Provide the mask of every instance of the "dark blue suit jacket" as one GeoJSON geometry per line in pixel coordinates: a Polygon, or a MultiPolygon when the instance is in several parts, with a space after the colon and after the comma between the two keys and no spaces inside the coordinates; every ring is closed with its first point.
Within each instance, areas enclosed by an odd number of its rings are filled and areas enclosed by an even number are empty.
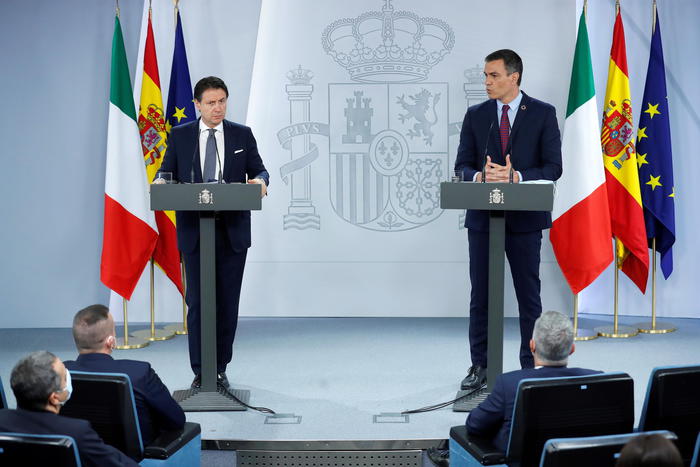
{"type": "Polygon", "coordinates": [[[183,410],[171,396],[167,388],[162,382],[149,363],[135,360],[115,360],[109,355],[101,353],[79,354],[77,361],[64,361],[65,366],[70,370],[89,372],[123,373],[128,375],[132,385],[142,438],[144,446],[150,443],[161,431],[178,429],[184,427],[185,417],[183,410]]]}
{"type": "Polygon", "coordinates": [[[15,410],[3,409],[0,413],[0,431],[27,434],[53,434],[71,436],[76,444],[82,465],[89,467],[106,467],[139,466],[136,462],[115,448],[104,443],[97,433],[91,428],[90,423],[84,420],[65,417],[46,411],[35,411],[20,409],[15,410]]]}
{"type": "Polygon", "coordinates": [[[467,430],[469,434],[482,437],[493,437],[494,445],[505,452],[507,448],[512,420],[514,404],[518,386],[521,380],[531,378],[542,378],[576,376],[580,376],[603,373],[599,371],[579,368],[557,367],[542,367],[536,369],[532,368],[518,370],[502,374],[497,379],[492,392],[478,407],[471,411],[466,422],[467,430]]]}
{"type": "MultiPolygon", "coordinates": [[[[485,154],[490,156],[494,163],[505,165],[505,155],[510,154],[513,168],[521,173],[523,181],[543,179],[555,181],[562,175],[561,140],[554,107],[544,102],[531,98],[523,92],[521,102],[511,129],[511,133],[506,152],[502,153],[496,100],[492,99],[469,108],[462,124],[460,139],[454,170],[461,170],[465,180],[471,181],[476,173],[482,170],[485,160],[485,154]]],[[[547,212],[519,212],[505,211],[506,229],[515,232],[527,232],[545,229],[551,227],[551,214],[547,212]]],[[[487,232],[489,227],[489,215],[487,211],[468,210],[464,227],[478,231],[487,232]]]]}
{"type": "MultiPolygon", "coordinates": [[[[261,177],[269,187],[269,175],[258,152],[256,141],[250,128],[224,119],[224,144],[225,148],[221,163],[223,164],[223,180],[227,183],[245,183],[248,179],[261,177]]],[[[173,179],[181,183],[202,182],[201,164],[199,154],[198,136],[199,130],[199,120],[172,128],[168,141],[168,148],[160,171],[173,173],[173,179]],[[192,179],[194,161],[194,181],[192,179]]],[[[221,212],[232,249],[236,252],[240,252],[250,247],[251,243],[250,211],[221,212]]],[[[199,236],[199,213],[180,211],[176,213],[178,244],[180,251],[187,254],[193,254],[198,246],[199,236]]]]}

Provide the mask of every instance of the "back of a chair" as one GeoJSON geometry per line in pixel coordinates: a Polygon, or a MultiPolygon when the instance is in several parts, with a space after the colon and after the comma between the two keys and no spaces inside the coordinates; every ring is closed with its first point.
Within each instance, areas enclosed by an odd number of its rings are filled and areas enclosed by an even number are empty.
{"type": "Polygon", "coordinates": [[[0,409],[3,409],[8,408],[5,394],[2,382],[2,380],[0,377],[0,409]]]}
{"type": "Polygon", "coordinates": [[[548,439],[605,435],[632,432],[634,420],[634,406],[633,379],[626,373],[610,373],[589,376],[539,379],[527,379],[520,382],[514,408],[511,431],[507,454],[508,466],[530,466],[539,464],[543,446],[548,439]]]}
{"type": "Polygon", "coordinates": [[[695,444],[694,452],[692,460],[690,464],[690,467],[697,467],[700,462],[700,435],[699,433],[695,444]]]}
{"type": "Polygon", "coordinates": [[[700,366],[686,366],[682,367],[660,367],[653,369],[651,373],[646,396],[640,420],[639,431],[660,430],[668,430],[674,432],[678,437],[677,445],[686,464],[692,459],[695,442],[700,430],[700,366]]]}
{"type": "Polygon", "coordinates": [[[72,437],[57,435],[38,435],[11,433],[0,433],[0,465],[9,467],[20,466],[38,466],[49,465],[53,467],[80,467],[81,463],[75,442],[72,437]]]}
{"type": "Polygon", "coordinates": [[[61,415],[89,421],[94,429],[106,443],[118,449],[136,461],[140,461],[143,457],[143,448],[131,383],[128,375],[112,373],[99,373],[71,371],[73,391],[70,399],[61,410],[61,415]]]}
{"type": "Polygon", "coordinates": [[[614,467],[620,452],[627,442],[637,436],[644,435],[658,434],[672,441],[676,441],[677,437],[669,431],[646,432],[603,436],[552,439],[546,442],[541,457],[540,467],[614,467]]]}

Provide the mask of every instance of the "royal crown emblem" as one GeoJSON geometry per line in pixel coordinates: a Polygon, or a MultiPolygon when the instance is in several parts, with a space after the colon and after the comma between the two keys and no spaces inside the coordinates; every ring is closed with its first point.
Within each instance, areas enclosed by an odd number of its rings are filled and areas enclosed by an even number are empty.
{"type": "Polygon", "coordinates": [[[453,30],[443,21],[435,18],[421,17],[412,12],[394,10],[391,0],[384,0],[382,11],[370,11],[353,18],[340,19],[327,26],[322,35],[322,44],[325,51],[340,65],[347,69],[352,80],[360,82],[411,82],[425,80],[433,66],[440,62],[453,48],[455,41],[453,30]]]}
{"type": "Polygon", "coordinates": [[[492,190],[491,191],[489,197],[489,204],[503,204],[505,203],[503,194],[501,190],[497,188],[496,188],[492,190]]]}
{"type": "Polygon", "coordinates": [[[199,193],[198,198],[198,203],[206,205],[209,204],[209,205],[214,204],[214,200],[213,193],[206,189],[204,189],[199,193]]]}

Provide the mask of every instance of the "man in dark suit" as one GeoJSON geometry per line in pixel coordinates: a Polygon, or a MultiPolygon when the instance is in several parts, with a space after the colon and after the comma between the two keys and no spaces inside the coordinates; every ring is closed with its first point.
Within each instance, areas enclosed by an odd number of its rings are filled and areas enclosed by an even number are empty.
{"type": "MultiPolygon", "coordinates": [[[[168,139],[168,148],[160,171],[173,173],[173,180],[183,183],[222,181],[226,183],[254,183],[260,185],[262,197],[266,195],[269,177],[258,151],[256,141],[249,127],[225,120],[228,91],[224,81],[215,77],[207,77],[200,80],[194,87],[194,99],[201,116],[199,120],[173,128],[168,139]]],[[[219,212],[216,223],[217,382],[227,389],[229,385],[225,372],[227,365],[231,361],[233,342],[237,325],[240,292],[247,251],[251,244],[250,211],[219,212]]],[[[199,235],[199,214],[194,212],[176,212],[178,246],[184,258],[187,282],[188,330],[190,363],[195,376],[191,387],[201,388],[201,356],[200,313],[201,309],[199,235]]]]}
{"type": "Polygon", "coordinates": [[[69,373],[61,361],[54,355],[45,351],[39,351],[22,358],[13,369],[11,376],[11,386],[17,401],[18,410],[0,409],[0,431],[27,434],[46,434],[71,436],[76,444],[82,465],[98,467],[107,467],[138,466],[138,464],[115,448],[104,443],[87,421],[59,416],[60,407],[69,399],[72,390],[69,373]]]}
{"type": "MultiPolygon", "coordinates": [[[[467,431],[470,435],[492,438],[494,446],[505,452],[509,437],[515,399],[520,381],[529,378],[540,378],[578,376],[597,374],[602,372],[588,369],[567,367],[568,358],[575,350],[573,327],[569,318],[556,311],[546,311],[536,321],[532,338],[528,344],[534,359],[535,368],[527,368],[504,373],[496,380],[492,393],[477,407],[471,411],[466,421],[467,431]]],[[[437,465],[447,465],[449,451],[431,448],[427,454],[437,465]]]]}
{"type": "MultiPolygon", "coordinates": [[[[514,51],[505,49],[491,53],[486,57],[484,71],[486,88],[489,100],[469,108],[463,122],[455,167],[465,180],[479,182],[521,182],[533,180],[557,180],[562,174],[561,141],[554,107],[520,92],[522,73],[522,60],[514,51]]],[[[505,212],[506,235],[505,248],[510,267],[519,308],[521,341],[520,362],[522,368],[533,368],[533,359],[528,347],[535,321],[541,312],[539,268],[542,230],[551,227],[551,216],[549,212],[505,212]]],[[[464,226],[468,228],[471,291],[469,331],[471,366],[461,385],[462,389],[476,389],[486,382],[488,310],[488,277],[489,215],[487,211],[468,210],[464,226]]]]}
{"type": "Polygon", "coordinates": [[[128,375],[132,384],[142,440],[146,446],[163,431],[181,429],[185,423],[185,416],[183,410],[171,396],[169,392],[149,363],[141,361],[124,359],[116,360],[112,358],[111,353],[116,344],[114,319],[105,305],[92,305],[79,311],[74,317],[72,330],[75,343],[79,353],[77,360],[64,362],[67,369],[74,371],[120,373],[128,375]]]}

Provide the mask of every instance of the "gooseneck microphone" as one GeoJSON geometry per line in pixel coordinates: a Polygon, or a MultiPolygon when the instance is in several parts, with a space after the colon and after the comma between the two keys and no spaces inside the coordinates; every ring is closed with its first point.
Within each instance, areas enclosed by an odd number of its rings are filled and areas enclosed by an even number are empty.
{"type": "Polygon", "coordinates": [[[223,183],[222,165],[218,150],[218,143],[217,145],[215,140],[215,149],[218,165],[218,170],[219,168],[218,175],[218,183],[221,184],[223,183]]]}
{"type": "Polygon", "coordinates": [[[492,120],[487,133],[483,156],[482,159],[482,178],[481,182],[484,183],[486,182],[486,160],[488,148],[488,139],[489,141],[491,131],[494,124],[494,120],[492,120]]]}
{"type": "Polygon", "coordinates": [[[201,135],[201,130],[199,130],[199,126],[198,125],[198,129],[195,148],[192,156],[191,165],[191,179],[190,183],[195,183],[195,163],[196,159],[199,149],[199,143],[201,135]]]}

